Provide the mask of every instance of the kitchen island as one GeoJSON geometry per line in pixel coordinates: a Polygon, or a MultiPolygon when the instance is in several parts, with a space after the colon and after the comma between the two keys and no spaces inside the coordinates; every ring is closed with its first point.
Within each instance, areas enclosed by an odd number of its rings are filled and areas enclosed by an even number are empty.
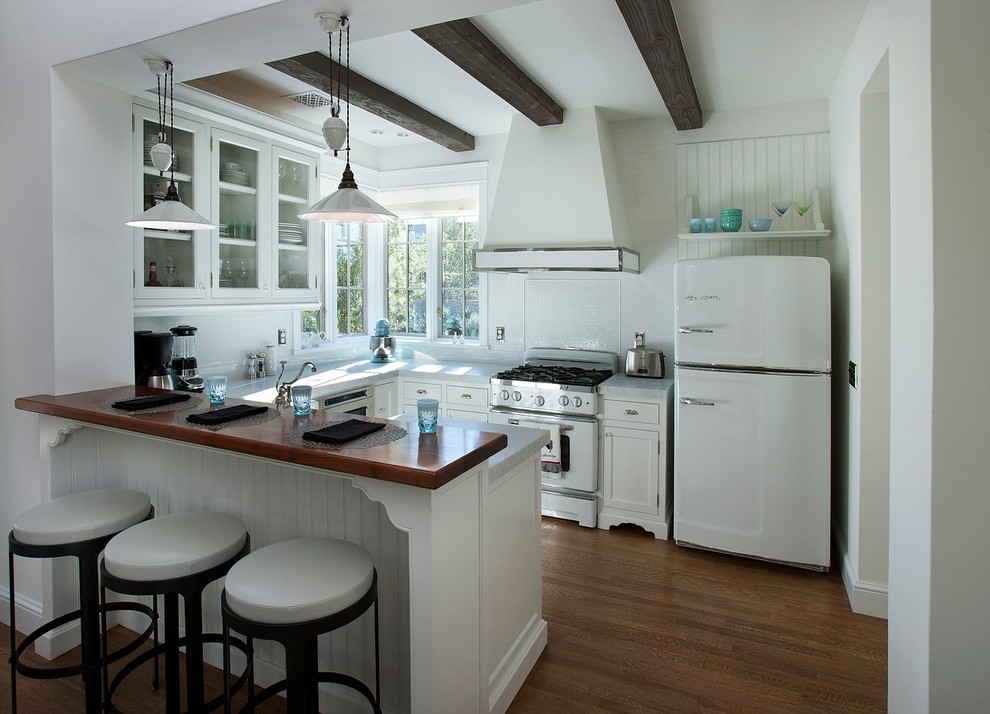
{"type": "MultiPolygon", "coordinates": [[[[60,396],[42,395],[17,399],[16,408],[39,413],[43,499],[99,488],[126,487],[147,491],[160,515],[191,510],[218,510],[239,516],[249,528],[253,549],[293,537],[330,536],[358,542],[370,552],[379,571],[382,667],[382,703],[386,712],[504,712],[546,644],[547,631],[541,604],[539,505],[539,454],[545,433],[486,424],[482,432],[456,421],[442,420],[436,435],[420,435],[409,421],[390,422],[388,443],[330,448],[300,443],[299,433],[350,417],[328,411],[295,418],[289,410],[270,407],[268,415],[208,428],[188,423],[184,417],[210,408],[204,396],[161,410],[125,414],[109,405],[115,401],[158,391],[128,386],[60,396]]],[[[321,663],[373,681],[372,628],[359,620],[332,636],[321,650],[321,663]]],[[[62,564],[53,563],[45,574],[45,617],[70,609],[71,574],[62,564]]],[[[258,682],[264,684],[280,678],[280,652],[258,651],[258,682]]],[[[218,627],[219,582],[206,591],[207,626],[218,627]]],[[[324,709],[349,711],[337,689],[322,691],[324,709]]],[[[206,659],[218,665],[220,652],[209,652],[206,659]]],[[[226,406],[250,403],[231,398],[226,406]]],[[[66,647],[51,642],[52,654],[66,647]]]]}

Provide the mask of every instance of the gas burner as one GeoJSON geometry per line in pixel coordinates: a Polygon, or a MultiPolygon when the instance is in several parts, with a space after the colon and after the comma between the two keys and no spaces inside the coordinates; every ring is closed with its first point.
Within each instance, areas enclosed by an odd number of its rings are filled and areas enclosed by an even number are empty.
{"type": "Polygon", "coordinates": [[[574,367],[533,365],[524,365],[496,373],[495,379],[536,383],[593,387],[611,377],[613,372],[609,370],[589,369],[574,367]]]}

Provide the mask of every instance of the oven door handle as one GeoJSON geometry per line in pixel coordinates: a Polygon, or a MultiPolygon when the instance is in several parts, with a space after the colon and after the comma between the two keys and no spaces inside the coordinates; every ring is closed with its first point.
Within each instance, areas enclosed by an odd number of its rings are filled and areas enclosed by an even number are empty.
{"type": "Polygon", "coordinates": [[[568,431],[573,431],[574,427],[568,424],[563,424],[557,425],[550,422],[535,420],[537,419],[529,419],[511,418],[511,417],[507,419],[508,424],[512,425],[519,426],[524,422],[539,425],[553,425],[558,426],[559,430],[563,432],[568,431]]]}

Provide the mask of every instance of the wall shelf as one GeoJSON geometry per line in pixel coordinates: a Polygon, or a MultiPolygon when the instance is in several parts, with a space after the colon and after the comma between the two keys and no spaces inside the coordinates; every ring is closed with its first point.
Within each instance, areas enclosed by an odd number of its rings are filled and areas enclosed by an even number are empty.
{"type": "Polygon", "coordinates": [[[771,231],[754,232],[750,231],[706,233],[679,233],[678,238],[682,240],[694,241],[705,240],[739,240],[782,239],[815,239],[828,238],[831,230],[771,231]]]}

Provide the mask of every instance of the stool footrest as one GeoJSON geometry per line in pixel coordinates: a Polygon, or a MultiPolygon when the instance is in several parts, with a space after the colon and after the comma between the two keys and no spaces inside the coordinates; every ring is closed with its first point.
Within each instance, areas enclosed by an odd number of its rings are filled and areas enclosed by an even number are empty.
{"type": "MultiPolygon", "coordinates": [[[[375,713],[379,714],[381,710],[369,687],[353,676],[338,672],[321,672],[317,673],[316,680],[320,683],[331,683],[345,685],[357,691],[365,697],[371,705],[375,713]]],[[[254,696],[240,709],[241,713],[254,711],[258,705],[287,688],[287,679],[282,679],[270,685],[254,696]]]]}
{"type": "MultiPolygon", "coordinates": [[[[53,679],[82,675],[85,665],[81,662],[68,665],[48,667],[31,665],[21,661],[22,654],[43,636],[67,623],[80,619],[82,610],[78,609],[51,620],[25,636],[11,655],[11,659],[18,673],[29,678],[42,679],[53,679]]],[[[151,608],[141,603],[118,602],[107,605],[107,611],[130,611],[148,616],[151,620],[149,626],[132,640],[107,655],[107,662],[112,663],[132,652],[151,637],[154,629],[154,614],[151,608]]]]}
{"type": "MultiPolygon", "coordinates": [[[[105,706],[111,714],[123,714],[113,704],[112,697],[123,680],[143,664],[164,653],[169,646],[180,648],[186,644],[187,637],[181,637],[173,643],[163,642],[137,655],[126,664],[116,675],[110,683],[105,706]]],[[[243,687],[253,670],[253,661],[248,646],[244,641],[237,638],[231,637],[230,644],[246,656],[247,662],[245,669],[231,687],[232,697],[243,687]]],[[[204,704],[203,711],[211,711],[223,705],[225,697],[222,693],[204,704]]],[[[208,633],[202,635],[202,644],[223,644],[223,636],[218,633],[208,633]]]]}

